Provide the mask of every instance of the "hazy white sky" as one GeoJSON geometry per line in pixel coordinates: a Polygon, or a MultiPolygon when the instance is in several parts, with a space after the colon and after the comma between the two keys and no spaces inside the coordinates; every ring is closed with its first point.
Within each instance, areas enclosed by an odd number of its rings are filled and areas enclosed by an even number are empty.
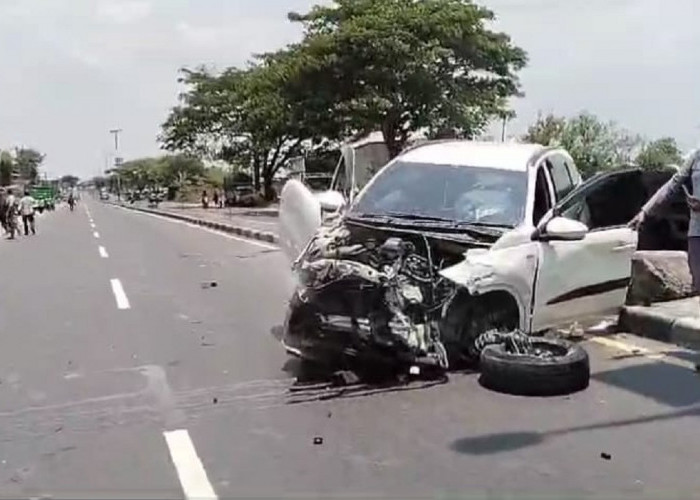
{"type": "MultiPolygon", "coordinates": [[[[47,154],[46,167],[50,174],[74,173],[87,178],[103,169],[106,156],[113,148],[108,129],[121,127],[123,152],[126,158],[159,153],[155,137],[180,89],[176,81],[178,68],[204,63],[223,67],[243,64],[251,53],[271,50],[298,39],[299,29],[285,19],[289,10],[304,11],[316,1],[303,0],[0,0],[0,148],[16,145],[34,146],[47,154]]],[[[673,135],[687,148],[700,143],[700,33],[692,11],[693,0],[484,0],[499,16],[499,26],[530,53],[530,66],[521,74],[526,97],[515,104],[518,116],[510,131],[523,130],[540,110],[569,115],[585,109],[647,136],[673,135]]]]}

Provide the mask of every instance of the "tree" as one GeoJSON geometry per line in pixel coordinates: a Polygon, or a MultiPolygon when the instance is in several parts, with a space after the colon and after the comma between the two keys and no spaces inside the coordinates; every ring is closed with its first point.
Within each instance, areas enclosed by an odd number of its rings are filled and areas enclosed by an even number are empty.
{"type": "Polygon", "coordinates": [[[641,142],[640,138],[621,129],[613,122],[603,122],[594,115],[587,112],[583,112],[570,119],[549,114],[545,116],[540,115],[535,123],[531,125],[523,138],[527,142],[532,142],[550,146],[559,146],[565,149],[570,153],[583,177],[587,178],[599,171],[615,168],[630,163],[636,150],[641,142]]]}
{"type": "Polygon", "coordinates": [[[676,140],[670,137],[664,137],[648,143],[644,145],[642,149],[636,158],[635,163],[641,167],[646,168],[659,168],[671,165],[678,165],[682,163],[682,153],[676,142],[676,140]]]}
{"type": "Polygon", "coordinates": [[[14,163],[12,157],[9,152],[5,151],[0,151],[0,186],[9,186],[12,182],[12,176],[14,168],[14,163]]]}
{"type": "Polygon", "coordinates": [[[214,75],[202,70],[183,70],[183,81],[189,89],[182,97],[180,105],[174,108],[164,125],[160,139],[165,149],[172,151],[182,151],[224,160],[233,164],[245,165],[251,168],[256,189],[262,186],[268,199],[273,195],[272,182],[275,174],[289,158],[302,151],[302,144],[309,134],[295,112],[295,108],[280,91],[284,81],[292,77],[293,68],[282,54],[268,55],[259,57],[256,64],[247,69],[230,68],[219,75],[214,75]]]}
{"type": "Polygon", "coordinates": [[[429,135],[446,134],[462,137],[472,137],[481,131],[491,119],[503,115],[509,97],[519,95],[517,72],[526,65],[526,52],[514,45],[506,34],[492,31],[486,26],[495,19],[494,12],[465,0],[337,0],[332,6],[316,6],[307,14],[290,13],[290,19],[303,25],[305,32],[303,41],[295,47],[297,68],[302,77],[285,82],[285,91],[320,120],[339,121],[337,128],[348,134],[361,134],[380,129],[391,155],[398,155],[414,132],[427,131],[429,135]]]}
{"type": "Polygon", "coordinates": [[[38,179],[38,170],[45,158],[45,156],[35,149],[29,148],[15,148],[15,165],[21,178],[33,183],[38,179]]]}
{"type": "Polygon", "coordinates": [[[102,189],[102,188],[107,186],[109,181],[106,177],[100,176],[94,176],[92,180],[93,185],[98,189],[102,189]]]}
{"type": "Polygon", "coordinates": [[[72,175],[63,175],[60,180],[61,184],[66,185],[72,187],[76,186],[80,180],[79,177],[72,175]]]}
{"type": "Polygon", "coordinates": [[[529,143],[540,144],[546,146],[555,145],[560,143],[567,124],[566,118],[554,116],[552,113],[545,116],[539,114],[537,120],[528,128],[527,133],[523,136],[522,140],[529,143]]]}

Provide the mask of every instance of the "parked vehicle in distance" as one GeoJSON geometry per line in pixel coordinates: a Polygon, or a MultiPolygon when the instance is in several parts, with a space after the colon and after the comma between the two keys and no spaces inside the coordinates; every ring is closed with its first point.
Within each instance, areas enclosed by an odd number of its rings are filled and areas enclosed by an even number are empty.
{"type": "Polygon", "coordinates": [[[234,186],[231,190],[226,193],[226,199],[225,204],[228,206],[238,206],[249,207],[256,206],[260,200],[260,196],[254,189],[252,185],[241,185],[237,186],[234,186]]]}

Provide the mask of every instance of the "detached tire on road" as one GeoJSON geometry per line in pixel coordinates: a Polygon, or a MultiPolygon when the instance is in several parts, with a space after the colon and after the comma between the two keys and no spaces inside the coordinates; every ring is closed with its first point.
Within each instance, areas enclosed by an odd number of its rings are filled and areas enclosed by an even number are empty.
{"type": "Polygon", "coordinates": [[[529,355],[519,355],[508,352],[503,344],[486,346],[482,352],[480,358],[480,383],[488,389],[513,395],[534,396],[552,396],[568,394],[582,390],[588,387],[590,379],[590,368],[588,354],[581,346],[564,340],[539,338],[533,340],[533,347],[553,354],[548,357],[529,355]]]}

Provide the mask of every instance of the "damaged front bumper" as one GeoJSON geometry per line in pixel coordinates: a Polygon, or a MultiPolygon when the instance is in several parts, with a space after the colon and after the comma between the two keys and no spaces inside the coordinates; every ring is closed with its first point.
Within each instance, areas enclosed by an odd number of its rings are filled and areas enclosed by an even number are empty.
{"type": "Polygon", "coordinates": [[[300,283],[290,306],[283,344],[288,353],[301,358],[338,365],[348,361],[370,364],[422,365],[447,369],[450,364],[446,347],[441,338],[441,323],[460,286],[440,274],[443,269],[463,259],[463,246],[450,258],[438,251],[424,235],[415,232],[411,237],[397,237],[384,230],[354,235],[343,222],[334,226],[323,228],[310,243],[294,265],[300,283]]]}

